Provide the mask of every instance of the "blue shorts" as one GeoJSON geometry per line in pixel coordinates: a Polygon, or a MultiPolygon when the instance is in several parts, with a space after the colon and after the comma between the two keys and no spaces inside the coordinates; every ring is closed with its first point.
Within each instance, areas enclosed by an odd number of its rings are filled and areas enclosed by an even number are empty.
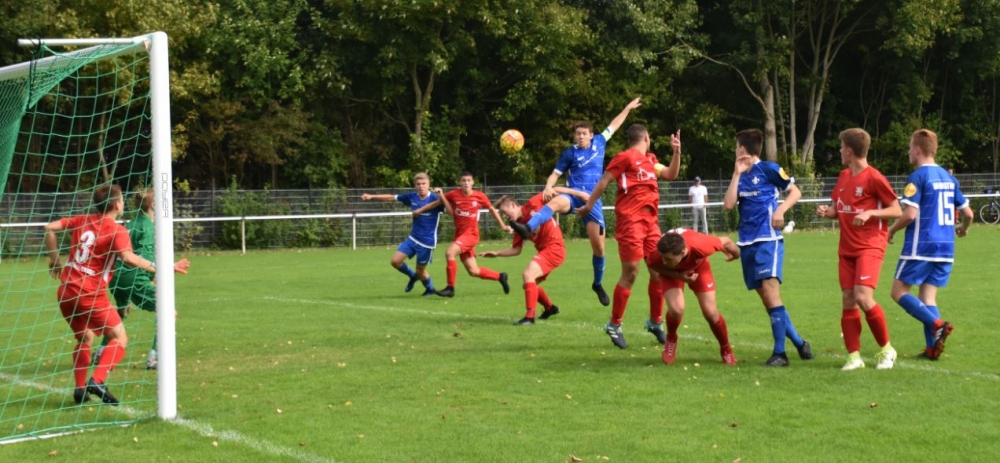
{"type": "MultiPolygon", "coordinates": [[[[605,228],[605,224],[601,198],[599,198],[590,212],[587,217],[583,218],[584,227],[590,222],[597,222],[602,228],[605,228]]],[[[575,196],[563,193],[562,195],[567,197],[570,201],[570,214],[574,213],[576,209],[586,205],[587,201],[575,196]]]]}
{"type": "Polygon", "coordinates": [[[747,289],[754,290],[762,288],[762,281],[771,278],[777,278],[780,284],[782,280],[784,247],[783,240],[757,242],[747,246],[741,246],[741,261],[744,279],[747,289]]]}
{"type": "Polygon", "coordinates": [[[398,246],[397,251],[406,255],[408,259],[417,256],[417,267],[424,267],[428,265],[432,262],[432,253],[433,249],[424,247],[417,244],[411,239],[407,238],[398,246]]]}
{"type": "Polygon", "coordinates": [[[953,262],[940,262],[916,260],[905,260],[901,259],[898,263],[894,278],[908,285],[916,285],[929,284],[939,288],[947,285],[953,265],[953,262]]]}

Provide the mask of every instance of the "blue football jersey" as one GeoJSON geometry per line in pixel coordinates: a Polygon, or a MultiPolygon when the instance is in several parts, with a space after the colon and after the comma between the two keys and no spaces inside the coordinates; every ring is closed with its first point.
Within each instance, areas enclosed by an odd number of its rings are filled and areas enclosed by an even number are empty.
{"type": "MultiPolygon", "coordinates": [[[[428,210],[413,218],[411,232],[408,238],[423,247],[432,249],[436,247],[437,241],[437,234],[440,215],[446,208],[442,204],[435,208],[428,210]]],[[[413,192],[396,195],[397,200],[407,206],[412,210],[416,210],[439,199],[434,193],[428,194],[427,198],[420,198],[419,193],[413,192]]]]}
{"type": "Polygon", "coordinates": [[[609,128],[600,134],[594,136],[589,147],[584,149],[574,145],[563,151],[555,167],[554,172],[560,175],[567,173],[567,187],[590,193],[603,176],[604,170],[604,162],[607,140],[613,133],[609,128]]]}
{"type": "Polygon", "coordinates": [[[738,245],[745,246],[756,242],[782,240],[780,230],[771,227],[771,221],[773,213],[777,208],[781,191],[785,191],[794,183],[794,179],[788,176],[778,164],[767,161],[757,161],[750,170],[741,174],[738,186],[738,209],[740,216],[740,221],[738,229],[738,245]]]}
{"type": "Polygon", "coordinates": [[[944,169],[935,164],[929,164],[918,167],[908,178],[901,203],[917,209],[916,219],[906,227],[901,259],[946,262],[953,262],[955,238],[955,211],[967,207],[969,203],[960,190],[957,180],[944,169]]]}

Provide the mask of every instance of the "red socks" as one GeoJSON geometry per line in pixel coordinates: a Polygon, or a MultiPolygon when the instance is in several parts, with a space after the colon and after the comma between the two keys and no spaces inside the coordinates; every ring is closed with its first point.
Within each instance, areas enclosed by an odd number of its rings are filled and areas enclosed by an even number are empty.
{"type": "Polygon", "coordinates": [[[889,343],[889,334],[883,310],[877,303],[874,307],[866,312],[866,321],[871,331],[879,346],[882,347],[889,343]]]}
{"type": "Polygon", "coordinates": [[[485,280],[499,281],[500,273],[480,266],[480,272],[478,278],[485,280]]]}
{"type": "Polygon", "coordinates": [[[619,325],[622,323],[622,319],[627,307],[628,300],[631,293],[631,289],[625,288],[618,284],[616,284],[613,293],[613,298],[611,323],[615,325],[619,325]]]}
{"type": "Polygon", "coordinates": [[[841,323],[845,346],[849,353],[860,351],[860,337],[862,328],[861,321],[860,309],[855,308],[851,309],[843,310],[842,314],[841,323]]]}
{"type": "Polygon", "coordinates": [[[533,283],[524,283],[523,288],[525,293],[526,313],[525,317],[528,318],[534,319],[536,311],[538,298],[539,298],[540,290],[536,283],[532,282],[533,283]]]}
{"type": "Polygon", "coordinates": [[[91,360],[91,353],[90,346],[79,342],[73,353],[75,387],[85,387],[89,372],[89,368],[91,360]]]}
{"type": "Polygon", "coordinates": [[[657,277],[650,280],[647,290],[650,302],[650,319],[656,323],[662,323],[663,318],[665,298],[661,287],[659,283],[658,277],[657,277]]]}
{"type": "Polygon", "coordinates": [[[105,381],[109,372],[117,365],[124,356],[125,351],[117,339],[111,341],[105,348],[100,358],[98,366],[95,369],[93,376],[95,382],[103,384],[105,381]]]}
{"type": "Polygon", "coordinates": [[[454,287],[456,282],[457,276],[457,261],[453,260],[446,260],[446,276],[447,286],[454,287]]]}

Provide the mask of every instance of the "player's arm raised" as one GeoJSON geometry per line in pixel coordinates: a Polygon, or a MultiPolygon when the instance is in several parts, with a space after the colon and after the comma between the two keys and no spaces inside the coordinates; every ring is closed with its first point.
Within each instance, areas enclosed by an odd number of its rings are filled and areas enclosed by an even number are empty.
{"type": "Polygon", "coordinates": [[[557,182],[561,175],[554,171],[548,176],[545,186],[543,190],[543,199],[546,201],[552,200],[551,199],[556,196],[555,186],[557,182]]]}
{"type": "Polygon", "coordinates": [[[656,165],[658,178],[670,181],[676,179],[679,173],[681,154],[681,146],[680,129],[676,133],[671,135],[671,145],[673,152],[669,166],[663,166],[661,163],[656,165]]]}
{"type": "Polygon", "coordinates": [[[492,204],[488,204],[488,209],[493,218],[495,219],[499,226],[501,230],[508,234],[513,233],[513,229],[504,221],[499,212],[492,204]]]}
{"type": "Polygon", "coordinates": [[[641,97],[637,97],[630,102],[629,102],[621,112],[610,122],[608,127],[611,129],[612,133],[616,132],[621,126],[627,118],[627,117],[631,110],[635,109],[641,106],[641,97]]]}

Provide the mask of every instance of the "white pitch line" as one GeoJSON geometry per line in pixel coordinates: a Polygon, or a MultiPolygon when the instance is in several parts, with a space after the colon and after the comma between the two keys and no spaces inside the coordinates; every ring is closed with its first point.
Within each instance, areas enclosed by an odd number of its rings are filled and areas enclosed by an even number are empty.
{"type": "MultiPolygon", "coordinates": [[[[176,418],[165,422],[184,427],[205,437],[213,437],[221,440],[234,442],[249,447],[262,453],[285,457],[309,463],[336,463],[335,461],[278,445],[265,440],[250,438],[234,431],[224,430],[220,431],[207,424],[181,418],[176,418]]],[[[18,386],[27,387],[55,394],[71,395],[73,391],[67,388],[57,388],[44,384],[26,380],[14,375],[0,373],[0,379],[18,386]]],[[[76,430],[72,431],[56,433],[39,436],[32,436],[4,441],[0,441],[0,445],[11,444],[30,440],[45,439],[81,433],[89,430],[76,430]]],[[[127,406],[120,406],[117,408],[133,419],[141,415],[137,410],[127,406]]]]}
{"type": "MultiPolygon", "coordinates": [[[[329,300],[319,300],[266,296],[261,299],[272,301],[290,303],[336,306],[353,309],[372,310],[399,313],[409,313],[413,314],[497,321],[509,321],[510,317],[503,317],[479,314],[469,314],[452,312],[402,308],[365,304],[358,304],[329,300]]],[[[915,364],[910,361],[904,363],[896,362],[896,368],[903,368],[957,376],[975,377],[995,381],[1000,381],[1000,375],[976,371],[956,371],[915,364]]],[[[583,329],[601,330],[604,326],[582,321],[562,324],[558,326],[572,326],[583,329]]],[[[697,335],[682,334],[678,337],[704,342],[714,343],[716,339],[710,339],[697,335]]],[[[761,350],[769,350],[774,346],[755,343],[739,345],[761,350]]],[[[840,358],[836,356],[814,353],[814,355],[832,358],[840,358]]]]}

